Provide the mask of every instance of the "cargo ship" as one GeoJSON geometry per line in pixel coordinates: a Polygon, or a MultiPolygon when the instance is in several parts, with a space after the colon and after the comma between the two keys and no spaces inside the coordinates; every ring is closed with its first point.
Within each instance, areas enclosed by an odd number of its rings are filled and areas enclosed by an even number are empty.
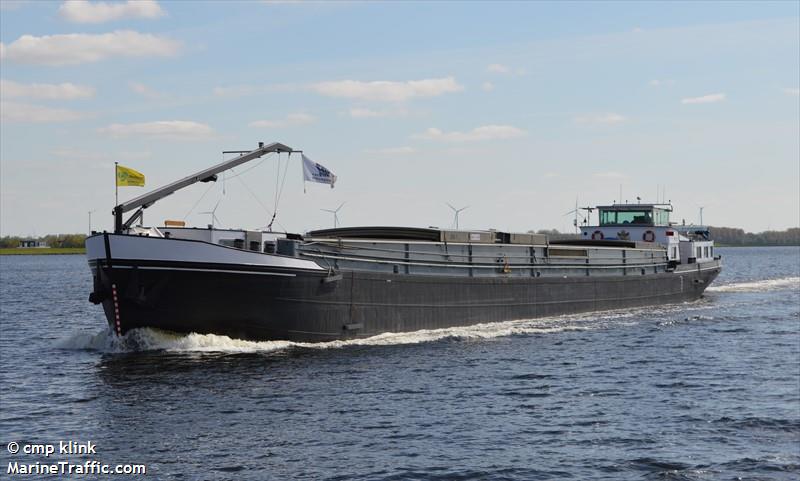
{"type": "Polygon", "coordinates": [[[90,301],[102,306],[111,329],[120,336],[132,329],[147,327],[183,333],[210,333],[242,339],[318,342],[369,337],[383,333],[415,331],[597,311],[636,308],[697,300],[720,272],[723,265],[705,226],[680,226],[670,221],[671,205],[641,203],[598,206],[596,225],[581,225],[579,238],[553,241],[544,235],[483,230],[459,230],[389,226],[343,227],[295,234],[256,230],[188,227],[171,221],[162,226],[140,226],[143,210],[164,197],[195,183],[214,181],[219,173],[271,153],[298,153],[284,143],[260,144],[258,148],[113,207],[115,231],[93,233],[86,241],[87,258],[94,279],[90,301]]]}

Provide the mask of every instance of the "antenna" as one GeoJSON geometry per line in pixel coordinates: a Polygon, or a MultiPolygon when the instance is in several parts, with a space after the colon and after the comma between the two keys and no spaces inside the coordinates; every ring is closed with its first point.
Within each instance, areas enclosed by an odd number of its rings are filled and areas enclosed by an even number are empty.
{"type": "Polygon", "coordinates": [[[337,208],[333,210],[329,209],[319,209],[326,212],[332,213],[334,218],[334,228],[337,228],[339,223],[338,218],[338,211],[342,208],[345,203],[346,202],[342,202],[337,208]]]}
{"type": "Polygon", "coordinates": [[[699,207],[700,227],[701,226],[703,226],[703,214],[704,206],[703,206],[699,207]]]}
{"type": "Polygon", "coordinates": [[[219,199],[214,208],[210,211],[203,212],[199,212],[199,214],[209,214],[211,217],[211,222],[210,226],[213,231],[215,223],[221,223],[215,214],[215,213],[222,199],[219,199]]]}
{"type": "Polygon", "coordinates": [[[591,219],[591,213],[596,209],[593,207],[579,207],[576,199],[575,209],[574,209],[562,215],[566,216],[572,214],[574,214],[573,224],[575,228],[575,233],[578,234],[578,220],[580,219],[582,225],[588,225],[591,219]],[[580,211],[586,211],[586,215],[580,214],[580,211]]]}
{"type": "Polygon", "coordinates": [[[573,225],[575,230],[575,234],[578,234],[578,224],[579,210],[580,210],[578,206],[578,197],[576,196],[575,204],[575,208],[572,210],[564,214],[564,216],[571,215],[569,214],[574,214],[573,225]]]}
{"type": "Polygon", "coordinates": [[[592,212],[596,209],[593,207],[588,206],[586,207],[580,207],[579,210],[585,210],[587,213],[585,217],[583,217],[584,226],[589,224],[592,212]]]}
{"type": "Polygon", "coordinates": [[[450,204],[446,202],[446,206],[447,205],[453,210],[454,214],[454,227],[457,231],[459,227],[459,223],[458,221],[460,212],[470,207],[466,206],[459,209],[456,208],[450,204]]]}
{"type": "Polygon", "coordinates": [[[88,210],[89,224],[89,233],[93,232],[92,231],[92,213],[96,211],[94,210],[90,210],[89,212],[88,210]]]}

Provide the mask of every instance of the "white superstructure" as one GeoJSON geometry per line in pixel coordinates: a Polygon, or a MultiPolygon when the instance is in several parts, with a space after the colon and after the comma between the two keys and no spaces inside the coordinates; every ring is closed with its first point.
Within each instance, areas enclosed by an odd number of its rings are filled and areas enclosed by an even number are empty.
{"type": "Polygon", "coordinates": [[[700,226],[680,226],[670,222],[669,217],[673,207],[668,204],[615,204],[597,207],[598,215],[598,225],[581,225],[581,235],[583,239],[602,240],[614,240],[656,243],[666,246],[669,262],[690,264],[714,259],[714,243],[709,237],[707,228],[700,226]]]}

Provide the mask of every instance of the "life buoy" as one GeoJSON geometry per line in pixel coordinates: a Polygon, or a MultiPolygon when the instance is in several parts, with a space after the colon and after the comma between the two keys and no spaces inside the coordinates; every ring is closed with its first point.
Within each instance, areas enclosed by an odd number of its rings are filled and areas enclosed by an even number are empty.
{"type": "Polygon", "coordinates": [[[646,242],[653,242],[655,239],[655,233],[651,230],[647,230],[643,235],[643,240],[646,242]]]}
{"type": "Polygon", "coordinates": [[[602,231],[598,230],[597,230],[593,232],[592,236],[592,240],[602,240],[604,239],[604,235],[602,231]]]}

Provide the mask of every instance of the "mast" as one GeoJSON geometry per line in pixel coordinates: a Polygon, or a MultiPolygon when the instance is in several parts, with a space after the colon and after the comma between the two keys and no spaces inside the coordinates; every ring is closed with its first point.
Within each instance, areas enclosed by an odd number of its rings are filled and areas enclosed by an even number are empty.
{"type": "Polygon", "coordinates": [[[179,190],[198,182],[209,182],[217,180],[217,174],[273,152],[297,152],[290,147],[277,142],[266,145],[261,141],[258,148],[191,175],[149,192],[123,203],[115,206],[112,212],[115,218],[115,225],[114,232],[119,234],[143,214],[143,210],[151,206],[159,200],[179,190]],[[123,223],[122,215],[134,209],[138,209],[128,220],[123,223]]]}

